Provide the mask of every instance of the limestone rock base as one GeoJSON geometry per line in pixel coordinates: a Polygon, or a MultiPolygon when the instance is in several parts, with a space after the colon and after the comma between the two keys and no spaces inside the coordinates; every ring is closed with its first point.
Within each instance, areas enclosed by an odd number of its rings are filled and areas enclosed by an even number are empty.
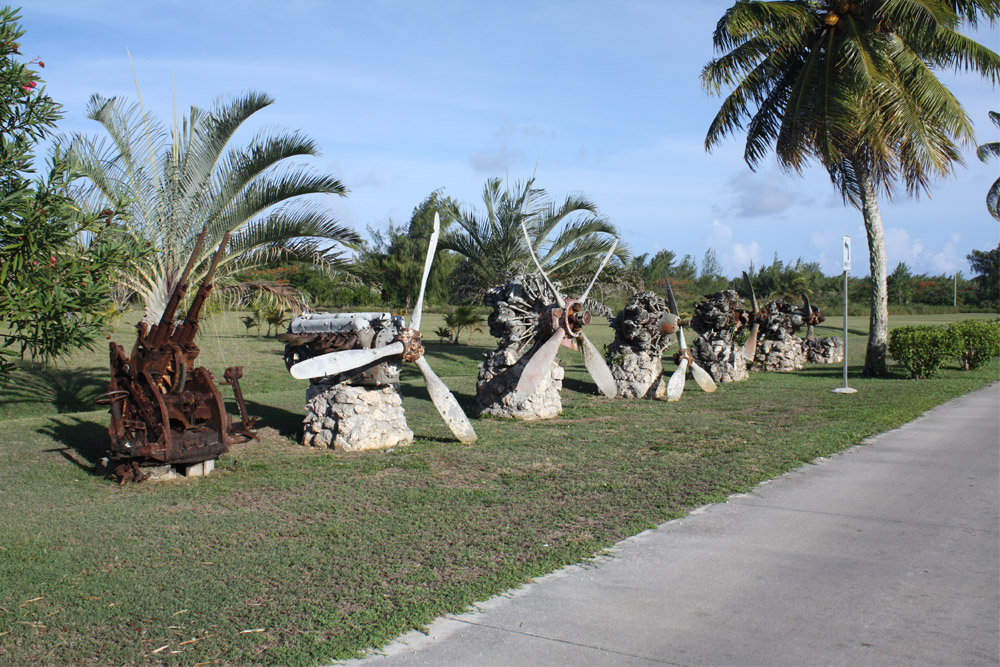
{"type": "Polygon", "coordinates": [[[617,396],[623,398],[657,398],[666,390],[660,381],[663,371],[661,353],[658,349],[654,351],[642,351],[637,353],[628,351],[618,355],[613,355],[609,366],[617,388],[617,396]]]}
{"type": "Polygon", "coordinates": [[[819,338],[814,336],[804,340],[803,344],[808,362],[822,364],[842,363],[844,358],[844,346],[843,339],[839,337],[835,337],[819,338]]]}
{"type": "Polygon", "coordinates": [[[560,394],[565,371],[557,362],[553,362],[550,372],[541,382],[532,394],[522,401],[517,402],[512,399],[523,369],[532,355],[528,354],[518,357],[513,349],[509,347],[486,353],[484,361],[480,364],[477,382],[476,407],[477,414],[526,420],[535,420],[553,418],[559,415],[562,408],[560,394]]]}
{"type": "Polygon", "coordinates": [[[753,366],[754,370],[781,372],[787,372],[801,370],[804,366],[806,359],[806,355],[801,338],[793,335],[789,335],[781,339],[761,338],[758,343],[753,366]]]}
{"type": "Polygon", "coordinates": [[[725,337],[710,338],[706,336],[699,336],[693,343],[691,348],[695,363],[708,372],[716,383],[735,382],[746,381],[749,377],[746,360],[743,355],[742,346],[736,344],[732,339],[725,337]]]}
{"type": "Polygon", "coordinates": [[[308,386],[306,397],[306,416],[304,422],[303,444],[307,446],[347,451],[378,449],[410,444],[413,440],[413,432],[408,428],[397,385],[373,387],[318,383],[308,386]]]}

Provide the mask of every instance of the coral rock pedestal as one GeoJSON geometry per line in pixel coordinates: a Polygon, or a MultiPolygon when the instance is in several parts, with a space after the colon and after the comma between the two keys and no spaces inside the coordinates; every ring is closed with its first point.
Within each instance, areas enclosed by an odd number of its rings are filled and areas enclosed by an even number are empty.
{"type": "Polygon", "coordinates": [[[723,335],[718,337],[699,336],[693,343],[691,348],[694,359],[697,364],[708,372],[716,383],[735,382],[743,381],[749,379],[749,374],[743,352],[742,346],[737,345],[730,336],[723,335]]]}
{"type": "Polygon", "coordinates": [[[843,338],[837,337],[817,338],[816,336],[804,339],[803,344],[808,362],[822,364],[842,363],[844,356],[844,349],[843,338]]]}
{"type": "Polygon", "coordinates": [[[414,433],[407,426],[401,400],[397,386],[356,386],[344,384],[334,384],[317,383],[309,386],[306,396],[306,416],[304,422],[303,445],[345,451],[378,449],[411,444],[414,433]]]}
{"type": "Polygon", "coordinates": [[[659,397],[666,389],[660,381],[663,372],[662,359],[662,352],[658,350],[644,350],[637,352],[626,351],[610,357],[609,366],[617,388],[617,396],[623,398],[650,398],[659,397]]]}
{"type": "Polygon", "coordinates": [[[758,342],[753,366],[755,370],[778,372],[787,372],[800,370],[804,367],[806,356],[802,339],[792,334],[789,334],[782,338],[760,338],[758,342]]]}
{"type": "Polygon", "coordinates": [[[507,347],[484,354],[484,361],[480,364],[477,382],[476,409],[478,414],[527,420],[535,420],[553,418],[559,415],[562,409],[560,393],[565,370],[555,361],[550,372],[525,400],[514,401],[514,393],[521,374],[532,354],[517,355],[515,349],[507,347]]]}

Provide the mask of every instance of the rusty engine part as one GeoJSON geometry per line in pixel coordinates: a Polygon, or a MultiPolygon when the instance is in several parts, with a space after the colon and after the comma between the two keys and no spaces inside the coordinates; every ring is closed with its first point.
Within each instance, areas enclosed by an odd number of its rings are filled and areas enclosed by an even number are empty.
{"type": "Polygon", "coordinates": [[[615,339],[610,348],[612,354],[626,347],[634,353],[646,350],[661,351],[669,346],[671,342],[670,335],[675,334],[683,323],[678,316],[671,313],[665,300],[652,292],[636,293],[621,312],[616,316],[609,319],[609,326],[615,330],[615,339]]]}
{"type": "Polygon", "coordinates": [[[239,383],[243,367],[231,367],[225,370],[225,384],[232,387],[241,418],[239,422],[232,421],[211,373],[204,367],[193,368],[201,349],[193,342],[199,326],[199,314],[213,287],[212,278],[230,235],[225,235],[183,321],[177,323],[173,318],[188,289],[187,281],[207,232],[202,230],[191,256],[157,324],[149,328],[142,321],[137,325],[138,335],[130,355],[126,356],[123,347],[114,341],[110,343],[111,378],[108,391],[94,400],[110,406],[111,422],[109,427],[110,445],[107,468],[123,482],[145,480],[139,465],[191,465],[213,459],[228,450],[229,445],[255,437],[254,426],[256,419],[248,415],[239,383]]]}
{"type": "MultiPolygon", "coordinates": [[[[288,369],[305,360],[335,352],[356,349],[371,349],[385,347],[399,339],[409,345],[408,352],[414,359],[422,354],[418,331],[405,330],[403,318],[387,313],[306,313],[296,317],[290,324],[288,332],[279,335],[278,340],[285,343],[284,359],[288,369]],[[409,337],[404,340],[404,333],[410,331],[409,337]]],[[[333,377],[323,376],[312,378],[310,382],[341,383],[369,386],[382,386],[394,384],[400,380],[401,357],[391,356],[375,360],[362,366],[333,377]]]]}
{"type": "Polygon", "coordinates": [[[725,290],[704,296],[705,301],[696,302],[690,324],[692,329],[701,335],[706,334],[718,335],[722,333],[733,334],[750,323],[753,314],[744,309],[742,297],[734,290],[725,290]]]}

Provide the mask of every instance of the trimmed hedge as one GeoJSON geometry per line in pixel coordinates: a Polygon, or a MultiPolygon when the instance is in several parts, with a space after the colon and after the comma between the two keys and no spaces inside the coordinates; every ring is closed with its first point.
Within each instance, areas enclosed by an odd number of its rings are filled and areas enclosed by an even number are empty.
{"type": "Polygon", "coordinates": [[[909,378],[920,379],[933,377],[942,366],[961,352],[961,341],[954,332],[943,326],[918,325],[899,327],[891,331],[888,349],[893,358],[907,370],[909,378]]]}
{"type": "Polygon", "coordinates": [[[973,370],[984,366],[994,357],[1000,355],[1000,323],[993,321],[967,319],[949,325],[948,329],[958,341],[960,348],[956,356],[964,369],[973,370]]]}

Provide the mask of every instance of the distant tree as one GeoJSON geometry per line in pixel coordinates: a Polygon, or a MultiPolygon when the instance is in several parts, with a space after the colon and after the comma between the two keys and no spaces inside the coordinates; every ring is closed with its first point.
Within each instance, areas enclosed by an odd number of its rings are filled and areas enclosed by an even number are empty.
{"type": "Polygon", "coordinates": [[[994,83],[1000,80],[1000,56],[956,30],[965,22],[974,26],[981,15],[992,21],[1000,15],[998,0],[926,0],[908,3],[897,0],[811,0],[761,1],[739,0],[720,18],[712,39],[719,56],[704,67],[701,81],[712,93],[727,95],[708,130],[705,144],[708,151],[728,135],[746,129],[745,162],[754,169],[773,147],[782,169],[799,174],[812,159],[820,161],[845,201],[861,211],[866,227],[872,282],[869,336],[863,375],[885,377],[888,328],[885,243],[877,197],[892,196],[895,182],[903,181],[910,196],[928,190],[932,177],[951,175],[955,164],[962,162],[959,144],[974,142],[973,126],[956,98],[935,76],[936,70],[949,67],[977,71],[994,83]]]}
{"type": "MultiPolygon", "coordinates": [[[[368,228],[372,243],[365,245],[356,263],[355,270],[365,282],[378,288],[385,303],[404,308],[408,298],[411,307],[415,305],[422,276],[428,241],[432,231],[434,214],[438,212],[443,233],[453,221],[453,211],[458,203],[448,197],[442,197],[440,190],[433,192],[415,207],[408,224],[397,227],[391,223],[385,232],[368,228]]],[[[439,244],[428,280],[424,303],[431,305],[444,305],[450,302],[451,290],[447,280],[462,260],[459,256],[445,249],[439,244]]]]}
{"type": "MultiPolygon", "coordinates": [[[[997,178],[988,190],[986,198],[987,209],[994,218],[1000,221],[1000,178],[997,178]]],[[[1000,142],[988,142],[978,147],[977,155],[981,161],[986,162],[992,157],[1000,157],[1000,142]]],[[[994,125],[1000,128],[1000,113],[993,111],[989,111],[989,117],[994,125]]]]}
{"type": "Polygon", "coordinates": [[[976,285],[976,294],[978,302],[982,306],[1000,310],[1000,243],[997,248],[987,251],[973,250],[967,257],[973,271],[977,275],[973,280],[976,285]]]}
{"type": "Polygon", "coordinates": [[[909,304],[912,298],[914,289],[913,278],[909,268],[905,262],[899,262],[893,272],[888,276],[887,280],[888,294],[889,302],[899,305],[904,305],[909,304]]]}
{"type": "Polygon", "coordinates": [[[672,250],[661,249],[650,258],[648,253],[633,257],[628,268],[640,277],[648,288],[656,286],[663,288],[665,276],[672,273],[676,259],[676,255],[672,250]]]}
{"type": "MultiPolygon", "coordinates": [[[[534,249],[551,278],[562,282],[565,290],[585,286],[619,234],[617,228],[607,219],[599,215],[596,203],[581,195],[569,195],[562,204],[556,205],[542,189],[535,188],[535,178],[515,184],[513,188],[505,187],[501,178],[487,180],[483,190],[484,214],[452,207],[457,226],[442,240],[442,247],[459,253],[466,259],[456,275],[470,295],[477,299],[505,276],[535,271],[521,227],[522,220],[528,229],[534,249]]],[[[623,243],[619,243],[615,254],[621,262],[628,262],[629,254],[623,243]]]]}
{"type": "Polygon", "coordinates": [[[112,308],[111,290],[114,277],[132,267],[150,252],[147,248],[130,243],[120,230],[122,219],[114,210],[88,214],[81,213],[67,193],[77,176],[61,153],[54,151],[46,177],[34,177],[34,147],[48,136],[61,116],[60,108],[39,86],[42,82],[37,71],[45,66],[39,59],[25,63],[18,59],[22,31],[19,12],[6,6],[0,10],[0,379],[11,370],[10,355],[17,354],[45,363],[76,348],[92,346],[112,308]]]}
{"type": "Polygon", "coordinates": [[[91,183],[77,195],[81,206],[101,208],[111,202],[124,202],[128,230],[137,243],[150,244],[161,251],[129,276],[128,286],[139,295],[145,308],[144,320],[149,323],[157,321],[191,254],[201,229],[208,229],[208,239],[199,252],[191,281],[196,283],[208,269],[210,259],[226,231],[232,233],[215,278],[219,284],[236,273],[275,262],[306,261],[334,269],[344,265],[339,245],[354,246],[361,240],[354,231],[338,223],[314,195],[346,196],[347,190],[338,178],[314,171],[296,162],[296,158],[318,155],[316,142],[296,132],[260,132],[244,146],[230,145],[235,133],[248,119],[274,102],[263,93],[247,92],[227,102],[220,100],[208,111],[192,106],[187,117],[168,131],[139,105],[93,95],[88,106],[88,117],[102,124],[107,139],[75,135],[69,150],[75,164],[91,183]]]}
{"type": "Polygon", "coordinates": [[[705,253],[702,260],[700,272],[697,281],[697,287],[698,291],[704,294],[717,292],[725,287],[728,281],[723,274],[723,268],[717,257],[715,250],[712,248],[708,248],[705,253]]]}

